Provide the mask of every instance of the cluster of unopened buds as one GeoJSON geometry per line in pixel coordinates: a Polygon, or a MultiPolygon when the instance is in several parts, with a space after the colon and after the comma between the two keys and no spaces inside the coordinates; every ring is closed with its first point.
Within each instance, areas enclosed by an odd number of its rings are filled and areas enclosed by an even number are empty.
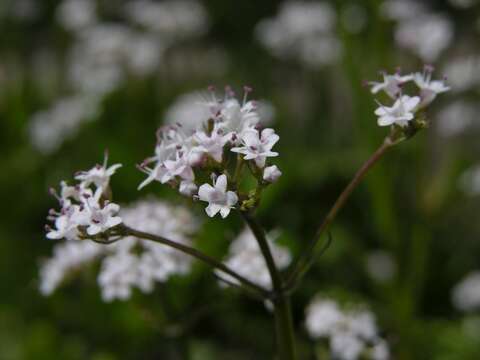
{"type": "Polygon", "coordinates": [[[392,140],[397,140],[406,137],[410,137],[420,129],[428,125],[422,111],[431,104],[438,94],[448,91],[450,88],[445,84],[446,78],[439,80],[432,80],[433,66],[426,65],[423,71],[411,74],[402,75],[399,69],[392,75],[383,72],[383,82],[368,82],[372,93],[376,94],[382,91],[394,102],[391,106],[384,105],[377,101],[379,106],[374,113],[378,116],[378,126],[391,126],[400,137],[392,140]],[[408,83],[415,84],[414,95],[406,95],[408,83]]]}
{"type": "Polygon", "coordinates": [[[120,206],[110,201],[111,195],[109,184],[110,178],[122,164],[118,164],[107,167],[108,156],[105,156],[105,160],[103,165],[98,165],[87,171],[77,173],[75,179],[79,182],[75,185],[71,186],[64,181],[61,182],[61,188],[59,192],[52,188],[50,191],[58,200],[60,204],[60,211],[50,209],[48,219],[54,222],[55,230],[48,225],[46,227],[48,239],[57,239],[78,240],[87,238],[99,240],[107,240],[115,233],[110,233],[116,226],[122,223],[122,219],[118,215],[120,206]]]}
{"type": "Polygon", "coordinates": [[[139,185],[139,189],[154,181],[168,184],[177,189],[182,194],[208,203],[206,211],[211,218],[218,213],[224,218],[229,214],[232,208],[247,210],[255,206],[258,202],[261,189],[278,179],[281,173],[277,166],[266,164],[269,158],[278,156],[277,152],[271,150],[280,138],[273,129],[263,127],[254,101],[246,100],[252,88],[244,87],[243,102],[237,100],[232,90],[227,86],[224,98],[218,98],[213,87],[203,104],[206,110],[206,117],[198,120],[198,126],[188,130],[181,124],[168,125],[159,130],[157,136],[158,140],[155,150],[155,155],[146,160],[138,167],[149,176],[139,185]],[[256,188],[244,191],[242,186],[249,175],[256,179],[256,188]]]}

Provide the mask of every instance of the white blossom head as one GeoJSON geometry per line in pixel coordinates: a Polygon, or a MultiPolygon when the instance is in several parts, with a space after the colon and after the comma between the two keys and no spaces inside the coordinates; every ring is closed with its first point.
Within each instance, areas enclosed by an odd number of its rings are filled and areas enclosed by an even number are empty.
{"type": "Polygon", "coordinates": [[[433,102],[437,95],[450,90],[450,87],[445,84],[445,79],[441,80],[432,80],[433,67],[426,65],[423,72],[402,75],[398,69],[393,75],[382,72],[383,81],[379,82],[366,82],[371,88],[371,93],[380,95],[381,92],[385,93],[393,104],[387,105],[383,102],[376,100],[379,106],[374,112],[378,117],[377,121],[379,126],[389,126],[392,130],[390,140],[395,142],[412,136],[421,129],[428,125],[425,113],[425,109],[433,102]],[[414,86],[410,85],[412,82],[414,86]]]}
{"type": "Polygon", "coordinates": [[[218,95],[214,87],[209,87],[209,92],[200,96],[186,95],[168,111],[170,124],[163,127],[157,133],[157,144],[154,156],[146,159],[138,168],[149,176],[140,184],[139,189],[155,181],[170,185],[182,194],[208,203],[207,214],[213,216],[218,213],[224,218],[234,206],[242,210],[247,210],[257,206],[260,199],[256,194],[263,188],[274,182],[281,173],[277,166],[268,164],[269,160],[279,154],[272,149],[280,139],[272,128],[261,128],[265,121],[270,121],[272,111],[258,111],[258,102],[248,99],[252,89],[245,85],[242,99],[238,99],[233,89],[227,86],[222,97],[218,95]],[[256,188],[244,191],[240,186],[245,178],[253,176],[256,180],[256,188]],[[204,181],[210,177],[215,177],[213,186],[204,181]],[[263,115],[268,117],[264,122],[263,115]]]}
{"type": "Polygon", "coordinates": [[[334,300],[320,296],[317,296],[308,306],[306,310],[306,321],[305,323],[308,334],[315,340],[325,339],[329,340],[329,344],[331,355],[336,359],[343,359],[347,360],[354,359],[369,355],[371,359],[386,360],[389,358],[388,344],[379,336],[375,318],[372,312],[363,307],[355,306],[342,306],[334,300]]]}
{"type": "Polygon", "coordinates": [[[86,172],[80,172],[75,179],[79,181],[76,185],[70,186],[64,181],[61,182],[61,188],[59,193],[55,190],[51,188],[51,193],[56,197],[60,205],[60,211],[50,210],[48,219],[54,223],[54,228],[46,226],[47,234],[47,238],[52,239],[58,239],[77,240],[85,238],[98,238],[96,237],[108,238],[110,234],[116,227],[122,223],[122,219],[118,215],[120,208],[117,204],[110,202],[111,193],[109,189],[110,178],[121,165],[117,164],[107,168],[107,156],[105,160],[103,167],[99,165],[86,172]]]}

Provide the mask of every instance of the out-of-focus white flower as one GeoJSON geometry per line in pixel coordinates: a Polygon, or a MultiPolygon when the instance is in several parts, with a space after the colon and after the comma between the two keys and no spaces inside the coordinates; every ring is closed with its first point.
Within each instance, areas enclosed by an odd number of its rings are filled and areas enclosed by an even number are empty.
{"type": "Polygon", "coordinates": [[[412,51],[422,59],[427,62],[435,61],[439,56],[450,44],[453,39],[454,31],[451,21],[445,16],[437,14],[426,14],[426,15],[414,17],[399,24],[395,31],[395,40],[399,45],[412,51]]]}
{"type": "Polygon", "coordinates": [[[473,103],[462,100],[458,100],[441,109],[437,116],[438,131],[441,135],[446,137],[458,135],[473,124],[479,112],[479,108],[473,103]]]}
{"type": "Polygon", "coordinates": [[[407,95],[403,95],[395,101],[392,107],[389,107],[381,105],[375,110],[375,114],[379,116],[378,121],[378,126],[389,126],[395,124],[403,127],[408,125],[408,122],[414,119],[414,112],[419,104],[421,99],[417,96],[411,97],[407,95]]]}
{"type": "Polygon", "coordinates": [[[473,6],[478,3],[478,0],[449,0],[449,2],[452,6],[463,9],[467,9],[473,6]]]}
{"type": "Polygon", "coordinates": [[[273,147],[279,140],[279,136],[275,133],[273,129],[267,128],[259,132],[253,129],[245,132],[241,139],[242,145],[231,149],[232,152],[236,152],[244,155],[244,160],[251,160],[253,159],[258,167],[263,168],[268,157],[277,157],[279,153],[271,151],[273,147]]]}
{"type": "Polygon", "coordinates": [[[33,115],[30,121],[29,128],[29,136],[33,146],[38,150],[46,154],[51,153],[60,147],[63,142],[75,135],[82,124],[90,120],[96,116],[98,112],[98,103],[93,97],[80,95],[61,99],[52,105],[50,109],[41,111],[33,115]]]}
{"type": "Polygon", "coordinates": [[[480,271],[473,271],[465,276],[460,283],[455,286],[452,291],[452,301],[455,307],[459,310],[464,312],[468,312],[480,309],[480,271]]]}
{"type": "Polygon", "coordinates": [[[276,165],[271,165],[273,166],[265,167],[263,174],[263,180],[264,180],[271,183],[275,183],[282,174],[281,172],[276,165]]]}
{"type": "Polygon", "coordinates": [[[377,250],[372,252],[367,255],[366,260],[366,270],[371,278],[379,282],[386,282],[392,279],[396,272],[396,265],[390,253],[381,250],[377,250]]]}
{"type": "Polygon", "coordinates": [[[383,91],[392,98],[395,99],[401,94],[401,89],[404,84],[412,80],[413,80],[413,75],[402,75],[398,72],[392,75],[390,75],[385,72],[382,73],[383,78],[383,82],[378,82],[372,81],[367,83],[371,86],[371,92],[376,95],[378,92],[383,91]]]}
{"type": "Polygon", "coordinates": [[[98,279],[98,283],[102,290],[102,297],[104,301],[109,302],[115,299],[126,300],[131,296],[131,289],[136,281],[136,276],[137,258],[134,254],[120,252],[120,253],[107,257],[102,263],[102,267],[98,279]]]}
{"type": "Polygon", "coordinates": [[[165,51],[166,45],[160,41],[155,37],[147,35],[137,35],[133,40],[128,43],[129,50],[126,55],[126,62],[130,71],[139,76],[145,76],[154,73],[159,67],[165,51]]]}
{"type": "Polygon", "coordinates": [[[480,194],[480,165],[475,165],[470,168],[463,173],[459,181],[461,189],[469,196],[475,196],[480,194]]]}
{"type": "Polygon", "coordinates": [[[330,350],[332,355],[335,359],[346,360],[355,360],[360,358],[360,356],[369,351],[373,359],[383,360],[388,358],[388,348],[386,342],[379,337],[374,315],[368,310],[360,308],[341,309],[335,301],[317,296],[308,306],[306,312],[306,329],[310,336],[315,339],[326,338],[330,340],[330,350]],[[375,358],[373,353],[377,353],[375,358]],[[379,348],[375,347],[379,344],[379,348]]]}
{"type": "Polygon", "coordinates": [[[349,332],[337,331],[331,336],[330,341],[330,347],[332,355],[335,359],[348,360],[354,360],[358,359],[365,347],[364,342],[353,334],[349,332]]]}
{"type": "Polygon", "coordinates": [[[96,11],[96,5],[94,1],[90,0],[63,0],[60,4],[56,11],[56,16],[61,25],[65,28],[72,31],[79,31],[94,24],[97,20],[96,11]]]}
{"type": "Polygon", "coordinates": [[[430,66],[425,66],[423,73],[414,73],[414,80],[415,84],[419,87],[420,91],[420,99],[421,97],[420,108],[428,105],[436,98],[437,94],[439,94],[450,90],[450,87],[445,85],[445,79],[441,80],[430,80],[434,69],[430,66]]]}
{"type": "Polygon", "coordinates": [[[381,12],[383,16],[389,19],[394,20],[408,20],[424,13],[426,9],[423,3],[417,1],[411,0],[386,0],[381,5],[381,12]]]}
{"type": "Polygon", "coordinates": [[[8,12],[7,15],[18,20],[23,21],[31,21],[39,16],[41,7],[40,8],[41,3],[33,0],[17,0],[10,3],[6,3],[8,12]]]}
{"type": "MultiPolygon", "coordinates": [[[[271,280],[267,265],[256,240],[250,229],[245,228],[231,244],[226,260],[224,262],[229,268],[243,276],[249,280],[261,286],[268,288],[272,287],[271,280]]],[[[291,263],[291,256],[288,249],[277,244],[272,239],[272,234],[269,235],[267,240],[276,265],[280,269],[284,269],[291,263]]],[[[237,280],[223,273],[216,271],[218,276],[234,284],[238,284],[237,280]]]]}
{"type": "Polygon", "coordinates": [[[375,343],[375,344],[371,350],[370,355],[371,359],[374,360],[386,360],[390,359],[390,352],[387,344],[385,340],[379,339],[377,343],[375,343]]]}
{"type": "Polygon", "coordinates": [[[199,91],[189,93],[179,96],[167,110],[164,115],[165,121],[170,124],[179,124],[187,134],[193,134],[196,130],[201,130],[208,119],[212,117],[211,109],[207,106],[206,106],[204,98],[207,97],[199,91]]]}
{"type": "Polygon", "coordinates": [[[475,55],[469,55],[465,56],[457,57],[448,62],[444,69],[445,76],[447,77],[454,93],[468,90],[473,87],[474,87],[480,83],[480,73],[478,70],[480,67],[480,57],[475,55]]]}
{"type": "Polygon", "coordinates": [[[256,36],[261,43],[276,56],[283,58],[292,56],[297,58],[310,66],[322,66],[333,62],[338,59],[341,52],[341,45],[334,32],[336,17],[335,11],[328,3],[300,2],[289,1],[283,4],[278,13],[274,18],[266,19],[260,22],[256,28],[256,36]]]}
{"type": "Polygon", "coordinates": [[[198,192],[199,199],[209,203],[206,209],[207,216],[214,217],[218,212],[223,218],[227,217],[232,209],[238,201],[238,197],[235,192],[227,190],[227,176],[223,175],[218,176],[213,186],[206,184],[201,185],[198,192]]]}
{"type": "Polygon", "coordinates": [[[190,196],[194,195],[197,191],[197,187],[195,183],[194,182],[186,181],[182,181],[180,184],[179,188],[179,192],[184,195],[189,196],[190,196]]]}
{"type": "Polygon", "coordinates": [[[146,28],[147,29],[172,38],[183,38],[187,37],[198,36],[206,32],[208,28],[208,17],[205,9],[200,2],[192,0],[174,0],[159,2],[148,0],[137,0],[128,2],[125,13],[131,21],[146,28]]]}
{"type": "Polygon", "coordinates": [[[324,300],[312,302],[306,309],[306,321],[305,325],[310,336],[314,338],[325,337],[330,336],[336,325],[342,320],[344,315],[338,306],[337,303],[331,300],[326,299],[324,300]]]}
{"type": "Polygon", "coordinates": [[[53,257],[42,262],[40,269],[40,291],[44,296],[52,294],[55,290],[68,275],[74,271],[91,262],[98,258],[103,252],[103,247],[97,243],[86,241],[68,241],[54,246],[53,257]]]}

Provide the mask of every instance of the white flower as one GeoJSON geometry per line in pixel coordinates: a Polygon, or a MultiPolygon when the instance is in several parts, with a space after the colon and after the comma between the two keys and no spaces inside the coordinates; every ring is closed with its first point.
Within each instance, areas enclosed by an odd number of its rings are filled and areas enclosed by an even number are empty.
{"type": "Polygon", "coordinates": [[[81,172],[75,176],[75,179],[81,181],[85,187],[86,187],[93,183],[96,187],[104,190],[108,188],[110,178],[115,172],[118,168],[122,167],[122,164],[116,164],[111,166],[107,168],[108,156],[106,153],[103,165],[97,165],[88,171],[81,172]]]}
{"type": "Polygon", "coordinates": [[[86,200],[85,207],[84,211],[88,214],[88,218],[89,220],[87,230],[88,235],[92,235],[92,236],[105,231],[122,223],[122,219],[117,215],[120,209],[119,205],[112,203],[105,203],[103,207],[100,204],[101,188],[99,188],[93,197],[88,197],[86,200]]]}
{"type": "Polygon", "coordinates": [[[330,336],[339,322],[343,319],[344,316],[338,306],[334,301],[326,299],[320,299],[311,303],[306,310],[306,329],[311,337],[316,338],[330,336]]]}
{"type": "Polygon", "coordinates": [[[450,90],[450,87],[446,86],[444,80],[431,80],[431,77],[433,70],[431,67],[425,67],[424,73],[415,73],[414,78],[415,84],[419,87],[420,91],[420,96],[421,100],[420,107],[426,106],[432,102],[438,94],[445,92],[450,90]]]}
{"type": "Polygon", "coordinates": [[[344,360],[357,360],[365,347],[365,343],[357,337],[353,333],[340,331],[334,333],[330,340],[330,345],[332,354],[335,359],[344,360]]]}
{"type": "MultiPolygon", "coordinates": [[[[255,283],[266,288],[272,287],[270,274],[264,258],[259,247],[256,239],[250,229],[245,228],[231,244],[227,258],[224,262],[229,268],[255,283]]],[[[291,263],[291,255],[287,248],[276,244],[273,240],[276,234],[268,234],[267,239],[275,264],[280,269],[284,269],[291,263]]],[[[232,283],[238,284],[238,280],[216,270],[218,276],[232,283]]],[[[220,282],[222,287],[224,282],[220,282]]]]}
{"type": "Polygon", "coordinates": [[[137,189],[140,190],[147,185],[154,181],[158,181],[160,182],[167,172],[167,171],[163,163],[157,163],[153,169],[150,168],[146,166],[140,166],[138,167],[140,170],[148,175],[146,179],[141,183],[140,184],[137,189]]]}
{"type": "Polygon", "coordinates": [[[391,75],[383,73],[383,82],[374,82],[374,81],[367,83],[372,87],[371,90],[372,93],[375,94],[382,90],[392,98],[396,99],[401,92],[401,86],[405,83],[413,79],[413,75],[405,75],[403,76],[398,73],[391,75]]]}
{"type": "Polygon", "coordinates": [[[220,162],[222,161],[222,157],[225,144],[228,142],[231,137],[230,135],[224,135],[222,130],[221,130],[216,126],[209,135],[202,131],[198,131],[194,134],[194,138],[198,145],[198,150],[199,150],[210,155],[215,161],[220,162]]]}
{"type": "Polygon", "coordinates": [[[227,217],[230,212],[231,208],[233,208],[238,201],[238,197],[236,193],[232,191],[227,191],[227,177],[222,174],[217,178],[213,188],[210,184],[204,184],[200,186],[198,194],[200,200],[208,202],[209,204],[206,209],[206,213],[211,217],[215,216],[219,211],[223,219],[224,218],[227,217]]]}
{"type": "Polygon", "coordinates": [[[260,133],[256,130],[250,130],[245,133],[241,139],[243,146],[232,148],[231,151],[243,154],[245,160],[251,160],[253,159],[258,167],[264,168],[267,157],[273,157],[278,156],[278,152],[271,152],[272,147],[279,141],[279,137],[272,129],[266,128],[260,133]]]}
{"type": "Polygon", "coordinates": [[[375,114],[379,116],[378,123],[379,126],[387,126],[395,124],[403,127],[407,125],[409,121],[413,120],[415,111],[420,102],[420,98],[416,96],[412,97],[407,95],[403,95],[395,101],[392,107],[389,107],[381,105],[376,109],[375,114]]]}
{"type": "Polygon", "coordinates": [[[55,229],[51,229],[46,236],[48,239],[52,239],[56,240],[60,239],[73,240],[77,240],[79,235],[78,224],[79,226],[78,219],[79,213],[80,211],[78,206],[72,206],[65,210],[64,209],[64,214],[58,216],[55,220],[55,229]]]}
{"type": "Polygon", "coordinates": [[[278,168],[276,165],[271,165],[273,166],[265,167],[263,174],[263,180],[272,183],[276,182],[278,179],[282,174],[282,173],[278,168]]]}
{"type": "Polygon", "coordinates": [[[179,177],[184,180],[193,181],[195,177],[192,169],[189,163],[188,158],[184,153],[177,152],[175,160],[166,160],[163,164],[165,168],[166,172],[161,179],[161,183],[166,183],[171,180],[178,176],[179,177]]]}

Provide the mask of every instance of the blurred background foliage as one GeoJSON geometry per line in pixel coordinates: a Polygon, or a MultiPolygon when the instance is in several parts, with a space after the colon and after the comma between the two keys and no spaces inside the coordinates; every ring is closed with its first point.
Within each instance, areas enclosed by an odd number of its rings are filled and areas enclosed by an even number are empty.
{"type": "MultiPolygon", "coordinates": [[[[129,72],[125,81],[107,93],[98,96],[98,111],[51,151],[43,151],[31,141],[34,115],[72,91],[65,80],[65,57],[75,37],[58,22],[58,1],[2,1],[0,7],[0,188],[2,202],[0,233],[0,360],[36,359],[269,359],[273,345],[272,315],[254,300],[219,288],[208,269],[198,265],[190,276],[175,278],[158,287],[152,295],[135,294],[131,301],[102,303],[93,270],[84,272],[47,299],[38,293],[38,263],[51,254],[52,242],[42,239],[45,216],[54,203],[47,188],[102,159],[104,149],[109,149],[112,163],[121,162],[124,166],[112,182],[116,201],[125,204],[149,193],[178,202],[185,201],[158,183],[138,193],[136,188],[144,177],[134,166],[153,151],[156,130],[169,106],[181,95],[215,84],[220,88],[228,84],[239,90],[246,83],[254,88],[253,97],[270,101],[275,110],[274,125],[281,137],[277,149],[281,155],[276,161],[284,173],[280,181],[268,189],[258,215],[267,229],[279,228],[284,232],[280,240],[298,255],[350,177],[382,140],[387,130],[376,126],[374,99],[362,84],[363,79],[377,80],[379,69],[393,70],[398,65],[407,72],[419,70],[425,61],[395,41],[396,22],[383,16],[385,4],[378,0],[329,1],[339,18],[333,30],[341,43],[342,54],[331,63],[320,66],[307,65],[294,57],[274,57],[255,37],[255,26],[263,19],[276,16],[283,3],[275,1],[201,1],[209,20],[206,31],[198,36],[173,40],[152,73],[141,76],[129,72]],[[351,29],[360,16],[363,23],[351,29]]],[[[431,128],[391,151],[358,188],[332,228],[333,245],[314,266],[294,300],[294,313],[301,359],[315,359],[314,348],[303,327],[305,306],[316,293],[333,293],[368,304],[375,314],[396,359],[477,359],[480,353],[480,320],[473,314],[465,315],[452,307],[450,290],[466,274],[480,267],[478,199],[458,185],[463,173],[476,164],[479,155],[478,126],[472,121],[460,129],[444,132],[436,117],[453,102],[477,102],[480,81],[467,88],[445,94],[430,111],[431,128]]],[[[453,39],[434,61],[438,77],[453,61],[479,55],[479,5],[464,8],[461,1],[417,1],[432,12],[443,14],[453,26],[453,39]]],[[[233,215],[226,221],[206,218],[200,205],[194,209],[205,222],[195,241],[197,246],[220,258],[226,252],[230,240],[241,230],[241,221],[233,215]]],[[[121,1],[98,1],[103,19],[122,22],[117,12],[125,3],[121,1]]],[[[465,123],[465,119],[451,118],[445,121],[465,123]]],[[[479,71],[479,61],[472,69],[479,71]]]]}

